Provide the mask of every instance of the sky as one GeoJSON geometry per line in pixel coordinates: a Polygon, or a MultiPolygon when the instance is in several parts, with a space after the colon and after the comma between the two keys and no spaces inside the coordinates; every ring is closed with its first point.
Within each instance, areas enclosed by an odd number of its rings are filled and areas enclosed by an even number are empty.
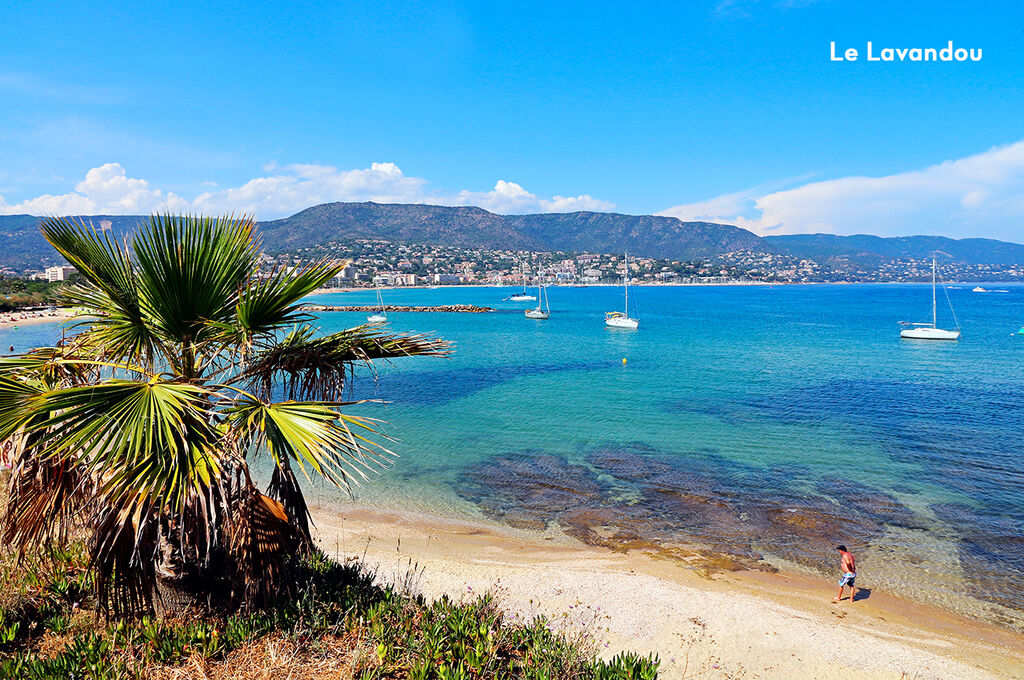
{"type": "Polygon", "coordinates": [[[327,201],[417,202],[479,206],[500,213],[594,210],[667,215],[737,224],[760,234],[815,232],[979,236],[1024,242],[1024,4],[1018,1],[716,0],[668,3],[520,2],[219,2],[79,3],[9,0],[0,4],[0,214],[134,214],[154,211],[241,212],[272,220],[327,201]],[[866,62],[866,41],[880,49],[964,47],[983,50],[980,62],[866,62]],[[849,47],[859,50],[858,61],[831,61],[830,42],[841,56],[849,47]]]}

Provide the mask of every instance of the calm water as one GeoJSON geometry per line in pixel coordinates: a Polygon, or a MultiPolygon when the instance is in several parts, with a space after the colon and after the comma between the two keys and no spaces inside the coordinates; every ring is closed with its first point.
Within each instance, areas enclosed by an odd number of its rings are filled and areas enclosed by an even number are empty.
{"type": "MultiPolygon", "coordinates": [[[[356,381],[353,397],[386,399],[391,403],[360,406],[358,412],[385,419],[401,459],[376,482],[355,491],[359,501],[478,517],[532,529],[556,523],[581,540],[611,546],[699,546],[732,556],[741,563],[833,572],[834,544],[844,542],[858,554],[862,585],[890,590],[1021,627],[1024,621],[1013,593],[1024,577],[1024,474],[1020,460],[1024,427],[1024,336],[1011,335],[1024,323],[1024,287],[997,285],[1008,293],[972,293],[969,286],[948,291],[965,332],[959,343],[900,341],[897,320],[924,320],[930,312],[930,287],[914,285],[634,288],[641,328],[635,332],[604,328],[603,313],[621,305],[621,288],[552,288],[550,321],[533,321],[521,316],[528,303],[501,302],[510,289],[458,288],[385,292],[385,302],[397,304],[477,304],[498,307],[497,314],[391,314],[393,331],[433,332],[456,343],[453,358],[400,360],[356,381]]],[[[0,331],[0,346],[21,348],[53,341],[53,325],[0,331]]],[[[320,319],[325,332],[365,321],[363,313],[326,313],[320,319]]],[[[371,304],[374,292],[321,295],[317,303],[371,304]]],[[[952,326],[947,310],[940,309],[940,325],[952,326]]]]}

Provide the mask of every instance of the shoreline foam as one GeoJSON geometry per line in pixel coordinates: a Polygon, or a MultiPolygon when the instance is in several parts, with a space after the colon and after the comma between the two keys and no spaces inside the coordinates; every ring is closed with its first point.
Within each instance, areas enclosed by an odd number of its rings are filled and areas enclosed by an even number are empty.
{"type": "Polygon", "coordinates": [[[411,573],[418,588],[425,596],[471,597],[488,590],[496,591],[507,611],[523,617],[544,613],[553,621],[582,625],[608,644],[604,654],[630,649],[661,656],[663,677],[685,677],[838,678],[995,678],[1024,676],[1024,635],[877,591],[855,603],[830,604],[835,591],[833,582],[785,572],[727,571],[705,576],[676,562],[636,551],[624,553],[582,544],[558,532],[527,532],[466,520],[388,511],[365,506],[331,504],[313,509],[321,547],[330,554],[360,557],[385,579],[403,583],[411,573]]]}

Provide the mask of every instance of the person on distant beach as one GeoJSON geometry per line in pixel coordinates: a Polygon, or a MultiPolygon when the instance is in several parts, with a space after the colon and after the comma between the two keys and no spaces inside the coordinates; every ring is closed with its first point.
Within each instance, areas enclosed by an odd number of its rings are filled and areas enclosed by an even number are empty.
{"type": "Polygon", "coordinates": [[[844,586],[850,586],[850,601],[853,602],[856,594],[855,582],[856,572],[856,565],[854,555],[848,551],[845,545],[840,545],[836,547],[840,554],[840,563],[842,575],[839,581],[839,589],[837,597],[831,601],[836,603],[841,602],[844,586]]]}

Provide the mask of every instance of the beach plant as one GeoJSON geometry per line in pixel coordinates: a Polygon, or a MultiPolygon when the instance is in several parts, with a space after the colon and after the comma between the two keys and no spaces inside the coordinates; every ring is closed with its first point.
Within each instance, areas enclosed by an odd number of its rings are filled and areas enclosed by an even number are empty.
{"type": "Polygon", "coordinates": [[[345,413],[345,391],[356,367],[381,359],[446,355],[448,343],[428,336],[389,334],[374,324],[321,335],[301,299],[337,275],[346,263],[319,261],[288,271],[259,272],[260,244],[251,218],[155,215],[122,241],[79,221],[53,217],[42,225],[43,236],[81,275],[80,282],[62,289],[62,301],[87,311],[58,344],[0,359],[0,439],[14,442],[14,457],[0,539],[22,556],[42,546],[59,551],[78,535],[87,543],[89,580],[100,611],[120,617],[200,602],[249,607],[278,599],[292,587],[291,557],[311,547],[308,511],[299,475],[347,488],[391,459],[377,421],[345,413]],[[262,455],[268,462],[270,482],[262,491],[253,479],[253,462],[262,455]]]}

